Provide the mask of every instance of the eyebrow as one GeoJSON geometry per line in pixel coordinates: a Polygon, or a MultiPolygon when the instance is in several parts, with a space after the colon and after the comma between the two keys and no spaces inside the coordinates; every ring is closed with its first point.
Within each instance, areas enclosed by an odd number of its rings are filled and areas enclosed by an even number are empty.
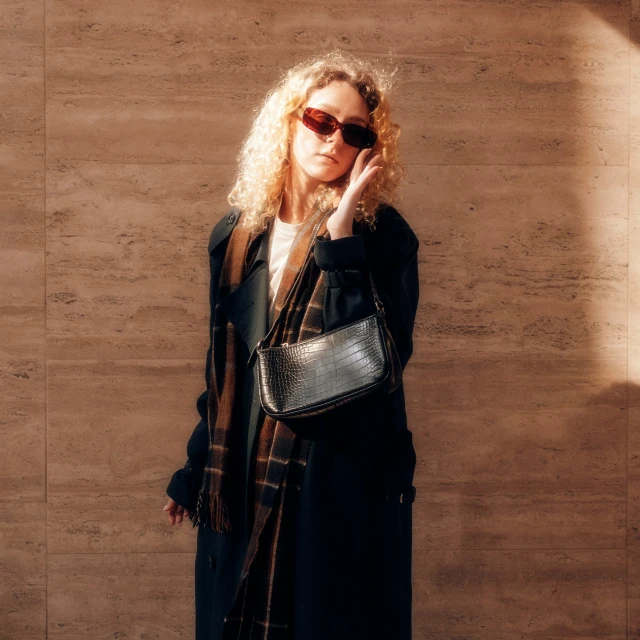
{"type": "MultiPolygon", "coordinates": [[[[357,120],[363,123],[363,124],[367,125],[367,122],[362,118],[358,116],[351,116],[345,119],[345,121],[353,120],[357,120]]],[[[325,107],[329,108],[336,111],[336,107],[332,105],[324,103],[319,103],[316,107],[325,107]]]]}

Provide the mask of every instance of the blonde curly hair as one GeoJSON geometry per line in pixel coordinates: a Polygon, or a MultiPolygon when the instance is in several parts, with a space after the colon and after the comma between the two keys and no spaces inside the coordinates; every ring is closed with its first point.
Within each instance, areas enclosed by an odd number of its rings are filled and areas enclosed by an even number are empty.
{"type": "MultiPolygon", "coordinates": [[[[258,111],[238,156],[238,168],[234,185],[227,198],[229,204],[244,212],[239,223],[246,228],[260,231],[265,229],[269,220],[277,215],[280,210],[288,173],[291,165],[289,157],[293,135],[294,115],[305,105],[312,92],[336,81],[344,82],[355,88],[364,99],[370,113],[368,126],[377,134],[377,140],[369,156],[380,154],[382,167],[365,187],[356,209],[355,220],[364,221],[375,230],[375,214],[380,205],[390,203],[407,171],[398,158],[398,140],[401,127],[392,121],[388,97],[394,86],[394,79],[397,69],[388,72],[381,64],[366,62],[339,50],[335,50],[303,60],[288,70],[254,111],[258,111]]],[[[320,182],[314,196],[316,210],[327,212],[338,205],[348,185],[349,170],[344,175],[330,182],[320,182]]]]}

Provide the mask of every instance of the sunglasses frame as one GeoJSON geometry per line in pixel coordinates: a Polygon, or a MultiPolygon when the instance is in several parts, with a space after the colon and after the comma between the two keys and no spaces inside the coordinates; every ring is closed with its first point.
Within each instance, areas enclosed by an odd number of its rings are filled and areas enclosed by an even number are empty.
{"type": "Polygon", "coordinates": [[[309,107],[299,110],[302,111],[302,121],[305,126],[316,133],[327,136],[332,134],[339,128],[342,132],[343,138],[345,143],[358,149],[371,148],[374,146],[377,140],[377,134],[367,127],[353,123],[343,123],[330,114],[320,109],[309,107]],[[309,124],[315,120],[310,112],[318,112],[330,120],[324,124],[332,127],[331,131],[325,132],[319,131],[309,124]],[[367,133],[369,139],[364,146],[353,144],[346,139],[351,137],[350,132],[355,128],[356,132],[361,130],[367,133]]]}

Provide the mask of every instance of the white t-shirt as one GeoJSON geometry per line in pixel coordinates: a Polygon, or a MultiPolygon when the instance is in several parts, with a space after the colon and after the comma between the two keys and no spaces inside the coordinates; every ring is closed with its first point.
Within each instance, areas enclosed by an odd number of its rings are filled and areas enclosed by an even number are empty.
{"type": "Polygon", "coordinates": [[[269,240],[269,255],[268,259],[269,265],[269,328],[273,321],[274,303],[284,270],[285,265],[294,239],[303,223],[295,224],[285,223],[276,215],[269,240]]]}

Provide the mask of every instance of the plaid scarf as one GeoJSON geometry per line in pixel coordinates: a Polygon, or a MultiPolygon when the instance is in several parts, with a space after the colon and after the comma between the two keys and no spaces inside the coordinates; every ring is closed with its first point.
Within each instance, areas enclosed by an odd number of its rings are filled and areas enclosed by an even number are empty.
{"type": "MultiPolygon", "coordinates": [[[[257,425],[258,445],[251,464],[252,472],[248,489],[253,508],[253,525],[241,577],[233,604],[225,619],[224,639],[281,640],[291,637],[292,555],[295,506],[307,461],[311,441],[296,435],[287,424],[261,411],[262,421],[257,425]]],[[[236,395],[237,372],[247,364],[240,356],[241,338],[217,303],[215,310],[213,332],[213,362],[208,400],[208,416],[210,439],[209,455],[195,513],[190,516],[194,526],[208,524],[217,532],[232,531],[229,500],[233,464],[237,459],[232,453],[232,444],[239,441],[234,429],[239,411],[236,395]]],[[[274,320],[278,315],[301,267],[305,269],[273,336],[267,346],[301,341],[322,334],[325,286],[320,269],[312,258],[313,227],[322,219],[316,235],[325,235],[328,215],[318,210],[304,221],[292,244],[275,301],[274,320]]],[[[267,230],[259,232],[242,229],[239,222],[232,231],[220,274],[219,300],[241,284],[263,238],[273,226],[272,220],[267,230]]]]}

